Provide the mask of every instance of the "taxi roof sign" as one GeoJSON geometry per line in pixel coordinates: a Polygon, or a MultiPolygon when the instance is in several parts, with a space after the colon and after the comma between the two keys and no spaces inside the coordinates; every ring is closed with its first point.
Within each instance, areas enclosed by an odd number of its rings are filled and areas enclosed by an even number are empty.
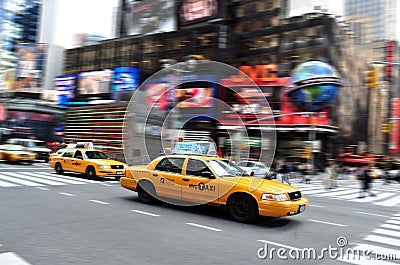
{"type": "Polygon", "coordinates": [[[215,143],[206,141],[197,141],[195,142],[176,142],[175,146],[172,151],[172,154],[187,154],[196,155],[213,156],[217,156],[217,152],[216,148],[215,143]]]}

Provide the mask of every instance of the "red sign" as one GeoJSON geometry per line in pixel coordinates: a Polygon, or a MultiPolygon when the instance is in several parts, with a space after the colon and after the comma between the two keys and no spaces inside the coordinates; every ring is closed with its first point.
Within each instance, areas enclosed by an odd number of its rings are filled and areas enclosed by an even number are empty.
{"type": "Polygon", "coordinates": [[[239,66],[239,71],[238,75],[231,76],[231,80],[234,82],[244,82],[247,78],[248,75],[253,81],[272,82],[277,80],[278,79],[277,72],[278,68],[277,65],[271,64],[267,64],[269,65],[259,65],[251,66],[247,65],[239,66]]]}
{"type": "Polygon", "coordinates": [[[391,126],[391,131],[389,135],[389,148],[388,148],[390,153],[396,153],[400,152],[400,102],[400,98],[393,98],[391,104],[391,122],[390,120],[391,126]]]}
{"type": "MultiPolygon", "coordinates": [[[[398,44],[394,41],[388,41],[390,42],[386,42],[385,53],[385,61],[388,62],[393,62],[395,61],[395,57],[397,45],[398,44]]],[[[394,66],[390,64],[386,64],[385,67],[385,80],[391,82],[395,81],[394,80],[394,66]]]]}
{"type": "Polygon", "coordinates": [[[219,11],[219,4],[218,0],[184,0],[181,6],[180,11],[180,24],[183,25],[194,23],[200,21],[208,20],[214,18],[218,17],[219,11]]]}

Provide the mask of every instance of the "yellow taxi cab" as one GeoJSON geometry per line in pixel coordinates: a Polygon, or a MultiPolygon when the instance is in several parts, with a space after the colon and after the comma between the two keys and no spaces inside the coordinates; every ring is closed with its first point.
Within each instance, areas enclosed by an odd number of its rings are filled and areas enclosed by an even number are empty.
{"type": "Polygon", "coordinates": [[[31,152],[25,147],[20,145],[10,144],[3,144],[5,145],[0,145],[0,148],[1,158],[9,162],[25,162],[30,164],[31,163],[35,161],[36,157],[35,153],[31,152]]]}
{"type": "Polygon", "coordinates": [[[147,165],[131,166],[126,170],[126,175],[120,179],[120,185],[127,189],[137,192],[139,200],[145,203],[150,203],[161,199],[168,202],[183,202],[187,205],[200,204],[210,204],[226,206],[227,210],[234,220],[241,222],[252,222],[259,216],[279,217],[296,215],[304,211],[308,204],[308,200],[302,195],[299,189],[282,183],[250,176],[233,162],[216,156],[215,147],[211,148],[199,142],[181,142],[176,144],[173,154],[159,157],[155,159],[147,165]]]}
{"type": "Polygon", "coordinates": [[[110,159],[107,154],[99,150],[78,148],[76,149],[67,149],[60,155],[51,157],[49,163],[50,167],[54,168],[58,174],[62,174],[66,171],[79,173],[83,173],[87,176],[91,178],[95,178],[96,176],[105,177],[113,177],[120,180],[120,177],[125,175],[125,169],[127,166],[125,163],[118,161],[110,159]]]}

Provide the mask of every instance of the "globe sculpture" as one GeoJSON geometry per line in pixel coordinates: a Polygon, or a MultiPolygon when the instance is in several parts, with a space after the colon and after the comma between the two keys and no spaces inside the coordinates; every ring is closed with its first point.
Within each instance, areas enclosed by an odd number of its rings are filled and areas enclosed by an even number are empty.
{"type": "Polygon", "coordinates": [[[300,109],[306,111],[318,111],[327,107],[336,99],[339,89],[342,84],[341,79],[335,68],[325,62],[317,61],[309,61],[298,65],[292,72],[290,82],[286,89],[286,92],[291,101],[300,109]]]}

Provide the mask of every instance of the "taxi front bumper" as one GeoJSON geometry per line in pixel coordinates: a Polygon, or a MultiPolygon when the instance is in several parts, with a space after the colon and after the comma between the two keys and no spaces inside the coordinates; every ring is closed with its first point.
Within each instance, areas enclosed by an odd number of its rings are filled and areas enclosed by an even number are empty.
{"type": "Polygon", "coordinates": [[[116,169],[118,170],[110,169],[103,169],[99,170],[95,173],[99,176],[106,177],[121,177],[125,176],[125,170],[123,169],[116,169]]]}
{"type": "Polygon", "coordinates": [[[282,202],[274,201],[261,201],[258,203],[259,209],[259,215],[264,216],[273,217],[277,217],[290,216],[298,214],[304,211],[308,206],[308,199],[307,199],[303,197],[301,199],[293,201],[280,201],[282,202]]]}

